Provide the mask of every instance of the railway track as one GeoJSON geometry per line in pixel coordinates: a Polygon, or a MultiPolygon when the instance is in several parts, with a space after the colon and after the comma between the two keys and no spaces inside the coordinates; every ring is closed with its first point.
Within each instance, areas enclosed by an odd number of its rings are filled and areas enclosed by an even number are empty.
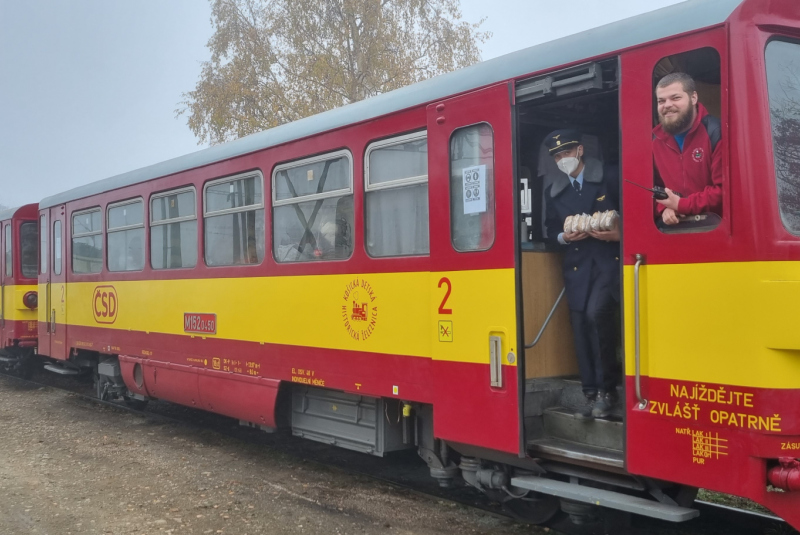
{"type": "MultiPolygon", "coordinates": [[[[239,425],[238,420],[162,401],[153,401],[143,409],[133,408],[120,403],[97,400],[89,377],[63,377],[37,370],[29,380],[1,373],[2,380],[28,385],[32,388],[47,387],[65,391],[91,404],[102,405],[152,418],[212,431],[252,444],[260,444],[296,458],[301,462],[339,469],[349,473],[368,477],[432,499],[443,500],[478,509],[485,513],[511,519],[511,515],[478,491],[465,485],[443,490],[429,475],[427,467],[413,451],[397,452],[383,459],[299,438],[283,432],[271,434],[239,425]]],[[[643,517],[633,517],[612,512],[594,524],[578,526],[572,523],[566,515],[561,515],[549,524],[549,531],[569,535],[592,535],[609,533],[631,535],[787,535],[797,532],[777,517],[733,507],[697,500],[694,506],[702,511],[699,518],[682,524],[674,524],[643,517]]]]}

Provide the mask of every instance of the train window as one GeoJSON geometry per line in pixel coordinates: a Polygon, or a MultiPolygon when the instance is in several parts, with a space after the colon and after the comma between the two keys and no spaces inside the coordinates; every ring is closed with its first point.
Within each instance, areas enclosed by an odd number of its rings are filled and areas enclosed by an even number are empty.
{"type": "Polygon", "coordinates": [[[349,152],[345,150],[278,166],[273,171],[273,256],[277,262],[296,262],[341,259],[350,258],[353,248],[353,205],[352,160],[349,152]]]}
{"type": "Polygon", "coordinates": [[[494,149],[493,132],[491,126],[484,123],[457,129],[452,135],[450,142],[450,205],[451,237],[454,248],[460,252],[486,250],[492,246],[495,236],[494,174],[494,149]]]}
{"type": "Polygon", "coordinates": [[[22,276],[26,278],[35,278],[37,274],[38,250],[37,252],[38,240],[37,226],[36,222],[24,222],[20,227],[20,264],[22,276]]]}
{"type": "Polygon", "coordinates": [[[655,224],[664,233],[689,233],[711,231],[721,223],[723,195],[723,143],[721,137],[721,77],[719,53],[714,48],[707,47],[662,58],[656,65],[653,72],[654,112],[653,149],[654,171],[654,186],[670,188],[677,196],[666,200],[674,206],[655,204],[655,224]]]}
{"type": "Polygon", "coordinates": [[[222,266],[256,264],[263,260],[265,235],[264,220],[263,178],[259,171],[207,183],[204,190],[205,203],[204,220],[205,261],[208,266],[222,266]]]}
{"type": "Polygon", "coordinates": [[[772,129],[773,148],[778,200],[782,222],[787,230],[796,235],[800,235],[800,77],[797,72],[800,67],[800,43],[774,40],[768,44],[766,50],[766,67],[772,129]]]}
{"type": "Polygon", "coordinates": [[[368,147],[365,157],[365,206],[366,220],[365,227],[367,252],[375,257],[429,254],[428,165],[427,134],[422,132],[376,142],[368,147]]]}
{"type": "Polygon", "coordinates": [[[12,223],[7,223],[4,228],[4,245],[5,267],[5,276],[12,276],[13,272],[12,265],[12,223]]]}
{"type": "Polygon", "coordinates": [[[144,226],[143,201],[139,199],[115,204],[108,207],[107,222],[107,233],[108,247],[107,252],[108,270],[113,272],[126,271],[137,271],[143,269],[144,263],[144,226]]]}
{"type": "Polygon", "coordinates": [[[190,268],[195,266],[197,261],[197,233],[196,196],[194,188],[189,188],[155,195],[151,197],[150,220],[150,259],[152,269],[190,268]]]}
{"type": "Polygon", "coordinates": [[[47,274],[48,258],[47,254],[48,250],[48,234],[47,215],[43,213],[40,217],[40,228],[39,233],[40,245],[39,249],[40,255],[40,270],[42,274],[47,274]]]}
{"type": "Polygon", "coordinates": [[[92,273],[99,273],[102,269],[103,259],[102,214],[99,208],[72,214],[72,269],[75,274],[92,273]]]}
{"type": "Polygon", "coordinates": [[[62,222],[59,220],[55,220],[53,227],[53,271],[55,275],[60,275],[62,271],[62,222]]]}

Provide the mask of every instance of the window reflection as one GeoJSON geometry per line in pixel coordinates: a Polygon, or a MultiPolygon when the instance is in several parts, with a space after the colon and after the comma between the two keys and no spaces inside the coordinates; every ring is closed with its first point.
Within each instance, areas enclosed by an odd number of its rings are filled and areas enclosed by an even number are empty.
{"type": "Polygon", "coordinates": [[[766,55],[767,77],[773,138],[773,146],[778,198],[782,221],[787,230],[795,234],[800,234],[800,69],[800,45],[782,41],[773,41],[767,46],[766,55]]]}

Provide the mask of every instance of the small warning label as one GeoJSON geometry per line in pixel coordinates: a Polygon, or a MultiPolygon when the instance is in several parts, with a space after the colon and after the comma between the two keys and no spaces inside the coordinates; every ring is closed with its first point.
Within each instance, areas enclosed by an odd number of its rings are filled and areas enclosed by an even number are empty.
{"type": "Polygon", "coordinates": [[[438,340],[441,342],[453,342],[453,322],[450,320],[440,320],[438,323],[438,340]]]}

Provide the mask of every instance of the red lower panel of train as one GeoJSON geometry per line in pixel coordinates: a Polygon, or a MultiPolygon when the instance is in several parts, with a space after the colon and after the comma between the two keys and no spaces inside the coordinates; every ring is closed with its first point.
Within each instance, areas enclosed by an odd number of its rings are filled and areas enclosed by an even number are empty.
{"type": "Polygon", "coordinates": [[[38,325],[37,321],[27,321],[5,320],[4,325],[0,330],[0,348],[17,346],[20,347],[32,347],[36,346],[38,337],[38,325]]]}
{"type": "Polygon", "coordinates": [[[274,405],[280,380],[377,397],[385,397],[434,405],[434,434],[444,440],[465,443],[518,455],[520,446],[519,432],[517,367],[503,366],[503,386],[497,389],[490,386],[489,364],[437,361],[426,358],[249,342],[101,329],[69,326],[69,345],[106,353],[119,353],[126,384],[133,391],[264,425],[274,426],[274,405]],[[142,366],[142,376],[137,385],[134,370],[136,362],[142,366]]]}
{"type": "Polygon", "coordinates": [[[635,380],[628,376],[626,435],[627,470],[632,473],[747,497],[762,504],[791,523],[800,522],[800,492],[783,492],[768,488],[767,470],[778,463],[779,458],[797,456],[800,452],[800,390],[756,388],[642,377],[642,393],[648,404],[641,409],[635,395],[635,380]]]}

